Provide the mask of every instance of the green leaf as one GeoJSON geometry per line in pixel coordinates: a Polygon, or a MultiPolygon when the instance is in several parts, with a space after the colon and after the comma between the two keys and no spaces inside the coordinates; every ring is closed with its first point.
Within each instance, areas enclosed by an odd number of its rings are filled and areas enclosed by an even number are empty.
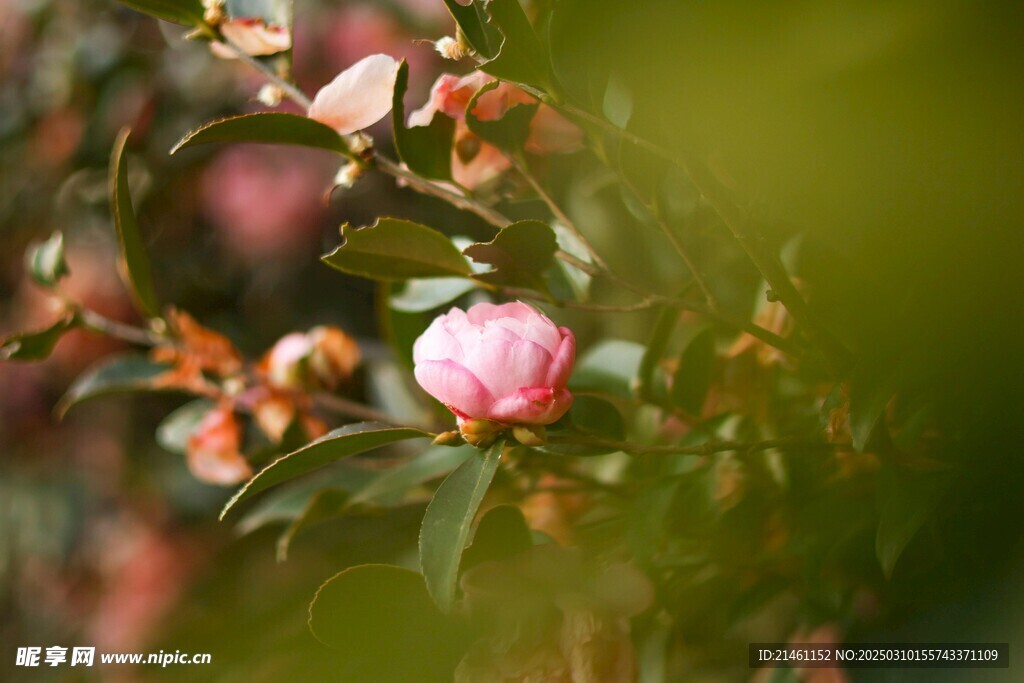
{"type": "Polygon", "coordinates": [[[606,119],[619,128],[626,129],[633,112],[633,102],[629,87],[623,79],[616,73],[612,72],[609,77],[602,104],[602,110],[606,119]]]}
{"type": "Polygon", "coordinates": [[[409,570],[387,565],[362,565],[347,569],[333,577],[320,587],[310,607],[309,626],[316,638],[336,651],[342,664],[337,680],[383,683],[451,683],[454,670],[470,641],[468,632],[453,620],[445,618],[432,603],[420,575],[409,570]]]}
{"type": "Polygon", "coordinates": [[[113,216],[122,251],[121,254],[131,289],[141,311],[148,317],[158,317],[160,312],[152,280],[149,260],[144,248],[140,231],[132,204],[128,182],[125,148],[130,131],[127,127],[119,132],[113,148],[110,167],[110,199],[113,216]]]}
{"type": "Polygon", "coordinates": [[[224,518],[229,511],[240,502],[263,490],[341,459],[400,441],[416,438],[424,438],[431,435],[417,429],[391,426],[378,423],[365,422],[347,425],[334,430],[302,448],[276,460],[256,475],[227,502],[219,518],[224,518]]]}
{"type": "Polygon", "coordinates": [[[480,563],[490,561],[503,561],[528,550],[533,544],[531,532],[519,507],[505,504],[493,507],[484,514],[478,525],[471,545],[465,550],[461,562],[460,572],[464,572],[480,563]]]}
{"type": "Polygon", "coordinates": [[[171,155],[184,148],[209,143],[261,143],[295,145],[321,149],[353,157],[341,135],[331,127],[304,116],[279,112],[265,112],[227,118],[211,122],[185,135],[171,150],[171,155]]]}
{"type": "Polygon", "coordinates": [[[494,270],[475,275],[474,279],[497,286],[524,287],[543,293],[549,292],[544,272],[553,266],[557,243],[554,233],[547,224],[536,220],[524,220],[509,225],[501,229],[492,241],[470,245],[462,252],[478,263],[494,265],[494,270]]]}
{"type": "Polygon", "coordinates": [[[500,119],[484,121],[477,118],[472,112],[481,96],[499,87],[500,81],[491,81],[480,88],[469,101],[465,109],[465,121],[471,132],[502,150],[517,152],[523,148],[530,134],[530,125],[539,105],[530,105],[520,104],[508,109],[500,119]]]}
{"type": "Polygon", "coordinates": [[[385,504],[403,499],[406,492],[410,489],[454,470],[474,454],[478,450],[471,446],[465,445],[457,447],[435,446],[406,462],[383,473],[351,497],[350,504],[366,503],[385,504]]]}
{"type": "Polygon", "coordinates": [[[49,288],[55,286],[59,280],[69,272],[64,256],[64,246],[63,235],[59,230],[54,232],[50,238],[41,242],[33,242],[26,251],[25,266],[34,281],[43,286],[49,288]]]}
{"type": "Polygon", "coordinates": [[[226,0],[225,6],[228,14],[231,18],[262,18],[266,23],[291,27],[291,0],[226,0]]]}
{"type": "Polygon", "coordinates": [[[295,536],[305,527],[327,519],[339,516],[347,509],[349,496],[346,491],[335,489],[324,489],[316,492],[307,502],[303,509],[290,523],[277,540],[276,549],[277,562],[286,562],[290,545],[295,536]]]}
{"type": "Polygon", "coordinates": [[[447,304],[479,286],[471,280],[464,278],[433,278],[431,279],[410,279],[401,291],[390,296],[389,303],[390,307],[398,312],[413,313],[430,311],[447,304]]]}
{"type": "MultiPolygon", "coordinates": [[[[577,394],[570,409],[564,418],[552,425],[550,433],[569,438],[576,436],[620,441],[625,438],[625,422],[619,410],[611,403],[601,398],[584,394],[577,394]]],[[[585,457],[605,454],[615,452],[616,448],[602,447],[585,444],[561,443],[549,443],[541,448],[547,452],[562,455],[569,455],[585,457]]]]}
{"type": "Polygon", "coordinates": [[[947,473],[922,473],[909,471],[884,462],[879,472],[877,493],[878,499],[879,525],[876,536],[876,554],[886,577],[890,577],[896,564],[906,547],[935,510],[949,486],[951,479],[947,473]]]}
{"type": "Polygon", "coordinates": [[[434,229],[406,220],[391,218],[379,218],[373,226],[355,229],[346,224],[342,228],[343,243],[332,252],[321,258],[325,263],[343,272],[376,280],[403,280],[411,278],[463,276],[472,273],[469,264],[449,238],[434,229]]]}
{"type": "Polygon", "coordinates": [[[406,120],[404,100],[408,81],[408,64],[403,60],[399,68],[393,92],[393,111],[392,115],[394,144],[400,157],[413,172],[422,177],[448,181],[452,181],[451,160],[452,149],[456,120],[444,115],[435,115],[429,125],[406,127],[406,120]]]}
{"type": "Polygon", "coordinates": [[[35,361],[47,358],[52,352],[57,343],[63,336],[67,332],[78,327],[79,322],[77,316],[71,312],[67,312],[64,316],[48,327],[39,331],[19,333],[9,337],[0,342],[0,360],[29,361],[35,361]]]}
{"type": "Polygon", "coordinates": [[[569,388],[575,392],[582,391],[596,391],[628,400],[633,399],[633,385],[638,373],[646,348],[635,342],[611,339],[600,342],[589,349],[577,361],[575,370],[569,381],[569,388]]]}
{"type": "Polygon", "coordinates": [[[659,366],[665,353],[669,341],[675,329],[679,319],[679,310],[673,307],[664,307],[660,313],[641,361],[638,374],[637,395],[640,400],[649,403],[662,404],[667,398],[667,389],[665,385],[663,373],[659,372],[659,366]]]}
{"type": "Polygon", "coordinates": [[[492,59],[481,65],[480,69],[500,79],[520,84],[539,87],[550,90],[554,77],[551,71],[549,57],[545,49],[518,0],[487,0],[486,9],[491,19],[490,23],[498,28],[504,38],[498,54],[492,59]]]}
{"type": "Polygon", "coordinates": [[[202,24],[204,11],[200,0],[116,0],[122,4],[135,10],[163,20],[188,26],[202,24]]]}
{"type": "Polygon", "coordinates": [[[88,370],[77,378],[58,403],[56,409],[58,416],[62,417],[73,406],[86,400],[109,394],[138,391],[180,391],[175,387],[167,387],[159,384],[159,377],[173,368],[171,366],[154,362],[144,355],[130,354],[106,359],[88,370]]]}
{"type": "Polygon", "coordinates": [[[671,391],[672,403],[691,414],[700,415],[714,376],[715,354],[715,341],[711,328],[706,328],[696,334],[686,347],[681,356],[673,380],[671,391]]]}
{"type": "Polygon", "coordinates": [[[198,399],[181,406],[166,417],[157,428],[156,435],[156,440],[159,445],[170,452],[184,455],[187,451],[188,440],[197,429],[201,421],[215,405],[210,399],[198,399]]]}
{"type": "Polygon", "coordinates": [[[874,431],[881,422],[890,400],[895,392],[894,386],[898,386],[897,372],[887,378],[875,377],[865,377],[861,372],[850,381],[850,395],[849,417],[851,434],[854,447],[859,451],[863,451],[869,442],[874,431]]]}
{"type": "Polygon", "coordinates": [[[499,52],[502,40],[502,35],[489,21],[481,0],[473,0],[469,5],[462,5],[456,0],[444,0],[446,6],[458,26],[462,31],[469,43],[480,56],[488,60],[493,59],[499,52]]]}
{"type": "Polygon", "coordinates": [[[442,611],[448,613],[452,608],[460,563],[473,520],[497,469],[505,443],[501,438],[486,451],[474,454],[444,480],[425,512],[419,540],[420,562],[428,592],[442,611]]]}

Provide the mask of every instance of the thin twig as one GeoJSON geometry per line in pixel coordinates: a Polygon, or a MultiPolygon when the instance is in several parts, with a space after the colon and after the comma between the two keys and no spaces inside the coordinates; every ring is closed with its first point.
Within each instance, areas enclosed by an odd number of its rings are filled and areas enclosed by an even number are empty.
{"type": "Polygon", "coordinates": [[[495,227],[502,228],[509,225],[512,221],[493,208],[469,196],[459,194],[442,185],[421,177],[403,167],[399,164],[375,151],[376,165],[378,169],[398,179],[402,179],[412,188],[423,193],[439,198],[460,209],[472,212],[495,227]]]}
{"type": "Polygon", "coordinates": [[[372,422],[378,422],[394,426],[409,427],[429,432],[432,426],[421,424],[408,424],[402,423],[386,413],[334,394],[324,393],[317,393],[312,396],[317,406],[339,415],[353,417],[372,422]]]}
{"type": "Polygon", "coordinates": [[[161,335],[146,329],[133,326],[110,319],[94,311],[75,305],[75,311],[78,318],[87,329],[133,344],[150,347],[166,344],[170,341],[161,335]]]}
{"type": "Polygon", "coordinates": [[[250,55],[241,48],[226,38],[221,37],[217,40],[229,50],[241,61],[259,72],[269,81],[278,87],[291,99],[307,111],[312,104],[311,99],[291,82],[283,78],[267,65],[250,55]]]}
{"type": "Polygon", "coordinates": [[[629,442],[588,437],[567,437],[549,436],[549,443],[558,444],[588,445],[603,448],[611,448],[634,455],[684,455],[705,456],[723,452],[751,453],[775,448],[792,447],[810,447],[826,449],[843,449],[850,448],[851,444],[838,444],[798,437],[786,437],[755,442],[744,443],[740,442],[711,440],[695,446],[682,446],[668,445],[646,446],[635,444],[629,442]]]}

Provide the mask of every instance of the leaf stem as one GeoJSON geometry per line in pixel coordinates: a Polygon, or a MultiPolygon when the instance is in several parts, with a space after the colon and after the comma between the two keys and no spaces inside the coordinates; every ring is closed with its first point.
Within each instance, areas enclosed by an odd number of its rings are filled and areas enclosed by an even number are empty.
{"type": "Polygon", "coordinates": [[[754,442],[742,442],[711,440],[695,446],[656,445],[644,446],[628,442],[590,437],[561,437],[549,434],[548,442],[554,444],[588,445],[603,448],[612,448],[634,455],[683,455],[706,456],[718,453],[733,451],[743,453],[752,453],[774,448],[793,447],[811,447],[825,449],[850,449],[853,445],[844,443],[832,443],[801,437],[785,437],[754,442]]]}
{"type": "Polygon", "coordinates": [[[133,326],[110,319],[94,311],[75,304],[70,304],[84,327],[98,333],[133,344],[150,347],[159,345],[169,342],[163,336],[149,330],[133,326]]]}

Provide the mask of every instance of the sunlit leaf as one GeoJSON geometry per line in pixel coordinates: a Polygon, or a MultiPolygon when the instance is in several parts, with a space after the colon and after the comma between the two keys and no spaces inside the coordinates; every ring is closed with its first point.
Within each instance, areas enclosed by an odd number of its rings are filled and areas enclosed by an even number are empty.
{"type": "Polygon", "coordinates": [[[498,29],[489,23],[489,18],[484,9],[482,0],[474,0],[466,5],[461,4],[456,0],[443,0],[456,23],[462,31],[468,41],[478,54],[485,59],[491,59],[498,54],[503,38],[498,29]]]}
{"type": "Polygon", "coordinates": [[[465,109],[465,120],[468,127],[477,136],[503,150],[515,153],[522,150],[530,133],[530,124],[537,110],[537,105],[520,104],[507,110],[499,120],[480,120],[473,112],[481,96],[499,87],[500,81],[491,81],[480,88],[469,101],[465,109]]]}
{"type": "Polygon", "coordinates": [[[503,80],[549,89],[553,80],[548,54],[518,0],[489,0],[486,5],[486,10],[491,19],[491,24],[497,27],[504,38],[499,53],[492,59],[480,66],[481,70],[503,80]]]}
{"type": "Polygon", "coordinates": [[[64,244],[63,235],[60,231],[56,231],[45,241],[32,243],[26,252],[25,262],[26,270],[37,283],[45,287],[53,287],[61,278],[69,273],[64,256],[64,244]]]}
{"type": "Polygon", "coordinates": [[[342,227],[343,243],[332,252],[321,258],[325,263],[343,272],[377,280],[402,280],[412,278],[464,276],[472,273],[469,264],[449,238],[434,229],[406,220],[391,218],[379,218],[373,226],[356,229],[348,225],[342,227]]]}
{"type": "Polygon", "coordinates": [[[353,156],[341,135],[329,126],[304,116],[280,112],[265,112],[227,118],[211,122],[185,135],[170,151],[171,155],[182,149],[208,143],[261,143],[294,145],[321,149],[349,156],[353,156]]]}
{"type": "Polygon", "coordinates": [[[175,387],[166,386],[159,381],[160,376],[172,369],[169,365],[154,362],[144,355],[130,354],[109,358],[94,366],[78,377],[58,403],[56,410],[61,417],[73,406],[83,401],[108,394],[138,391],[178,391],[175,387]]]}
{"type": "Polygon", "coordinates": [[[51,354],[55,346],[65,333],[77,327],[79,322],[77,316],[70,311],[50,326],[42,330],[15,334],[0,341],[0,360],[34,361],[45,359],[51,354]]]}
{"type": "Polygon", "coordinates": [[[125,147],[130,131],[127,127],[120,131],[114,144],[110,165],[110,202],[114,220],[121,247],[121,255],[130,286],[140,310],[148,317],[158,317],[160,312],[153,284],[150,265],[144,246],[130,195],[125,154],[125,147]]]}
{"type": "Polygon", "coordinates": [[[633,398],[633,387],[646,349],[643,345],[630,341],[610,339],[602,341],[587,350],[577,361],[575,370],[569,381],[569,388],[575,391],[594,391],[628,399],[633,398]]]}
{"type": "Polygon", "coordinates": [[[430,311],[446,304],[476,288],[477,284],[466,278],[433,278],[429,279],[410,279],[401,291],[391,296],[389,300],[391,308],[399,312],[413,313],[430,311]]]}
{"type": "Polygon", "coordinates": [[[393,96],[393,137],[396,149],[400,157],[413,172],[423,177],[448,181],[452,180],[451,155],[456,120],[444,115],[435,115],[428,126],[406,127],[406,120],[404,100],[408,81],[408,65],[403,59],[397,74],[393,96]]]}
{"type": "Polygon", "coordinates": [[[545,273],[554,263],[554,255],[557,249],[557,242],[553,231],[546,223],[534,220],[523,220],[502,228],[492,241],[470,245],[462,252],[478,263],[494,265],[494,270],[475,275],[475,279],[490,284],[509,287],[522,287],[544,293],[549,292],[545,273]]]}
{"type": "Polygon", "coordinates": [[[238,503],[263,490],[341,459],[404,440],[428,437],[427,433],[417,429],[392,426],[369,422],[364,422],[344,426],[329,433],[298,450],[282,457],[270,464],[254,477],[228,501],[221,513],[221,519],[238,503]]]}
{"type": "Polygon", "coordinates": [[[214,406],[213,402],[207,399],[200,399],[187,403],[171,413],[161,422],[156,431],[156,442],[170,452],[184,455],[187,451],[188,440],[197,429],[201,421],[214,406]]]}
{"type": "Polygon", "coordinates": [[[500,439],[488,449],[474,454],[449,476],[437,490],[425,514],[419,540],[420,562],[428,592],[443,612],[448,613],[452,608],[460,563],[473,521],[499,464],[505,442],[500,439]]]}
{"type": "Polygon", "coordinates": [[[322,585],[310,606],[309,626],[316,638],[336,651],[342,663],[342,670],[338,671],[338,680],[371,681],[378,683],[450,683],[456,666],[469,642],[468,635],[455,621],[445,618],[431,601],[420,575],[409,570],[387,565],[360,565],[341,572],[322,585]]]}

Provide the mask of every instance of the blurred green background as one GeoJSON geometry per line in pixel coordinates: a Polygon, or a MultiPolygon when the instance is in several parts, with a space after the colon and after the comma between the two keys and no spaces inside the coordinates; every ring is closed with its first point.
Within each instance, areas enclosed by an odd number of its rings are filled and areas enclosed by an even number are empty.
{"type": "MultiPolygon", "coordinates": [[[[856,401],[896,391],[945,436],[936,458],[957,465],[958,478],[887,582],[879,580],[870,533],[843,547],[859,554],[841,559],[881,587],[882,619],[850,619],[849,638],[919,641],[1007,641],[1024,644],[1022,567],[1024,330],[1020,265],[1024,256],[1024,4],[1000,2],[710,2],[550,0],[535,5],[555,10],[542,32],[550,37],[555,70],[579,106],[607,113],[628,104],[630,130],[674,154],[698,160],[757,222],[771,249],[786,250],[817,314],[858,356],[850,386],[856,401]]],[[[338,168],[326,154],[240,145],[166,154],[183,133],[214,117],[261,108],[250,100],[261,82],[240,64],[215,60],[204,45],[180,40],[180,30],[102,0],[2,0],[0,24],[0,333],[43,326],[53,309],[22,270],[27,243],[63,229],[68,244],[69,290],[109,317],[132,320],[132,305],[114,269],[115,241],[106,207],[106,163],[116,131],[131,125],[133,186],[161,294],[257,356],[285,332],[329,322],[356,334],[370,358],[386,355],[375,320],[374,285],[329,271],[316,258],[336,244],[339,223],[365,224],[381,213],[423,220],[449,233],[489,239],[486,225],[374,175],[327,204],[321,195],[338,168]]],[[[306,606],[316,586],[343,566],[366,561],[395,561],[413,545],[423,506],[317,526],[297,543],[288,563],[275,563],[273,534],[265,530],[241,538],[215,517],[228,492],[194,482],[179,457],[162,451],[152,438],[156,423],[179,402],[169,398],[111,399],[78,408],[57,428],[50,409],[74,375],[117,345],[76,331],[41,365],[0,364],[0,669],[10,681],[27,679],[12,667],[15,646],[83,642],[112,651],[159,649],[214,653],[210,668],[107,671],[105,680],[328,680],[335,663],[305,629],[306,606]]],[[[421,102],[441,63],[417,38],[436,38],[453,31],[441,0],[382,0],[378,2],[302,2],[296,8],[295,73],[308,93],[366,54],[383,52],[411,59],[414,102],[421,102]]],[[[669,248],[617,189],[616,178],[584,156],[552,160],[549,175],[569,210],[615,268],[634,281],[668,290],[682,279],[669,248]]],[[[672,205],[721,296],[735,311],[752,311],[760,279],[684,181],[657,159],[639,155],[622,163],[672,205]]],[[[604,336],[646,341],[653,320],[644,314],[602,318],[564,313],[585,346],[604,336]]],[[[852,671],[853,681],[1018,681],[1010,671],[852,671]]],[[[842,510],[874,503],[871,495],[839,501],[804,500],[818,535],[849,533],[842,510]]],[[[713,661],[692,680],[745,680],[745,663],[713,661]]],[[[820,590],[820,613],[834,616],[825,575],[805,577],[820,590]]],[[[39,671],[30,680],[62,679],[70,670],[39,671]]],[[[537,207],[516,203],[509,212],[530,215],[537,207]]],[[[386,146],[386,124],[371,131],[386,146]]]]}

